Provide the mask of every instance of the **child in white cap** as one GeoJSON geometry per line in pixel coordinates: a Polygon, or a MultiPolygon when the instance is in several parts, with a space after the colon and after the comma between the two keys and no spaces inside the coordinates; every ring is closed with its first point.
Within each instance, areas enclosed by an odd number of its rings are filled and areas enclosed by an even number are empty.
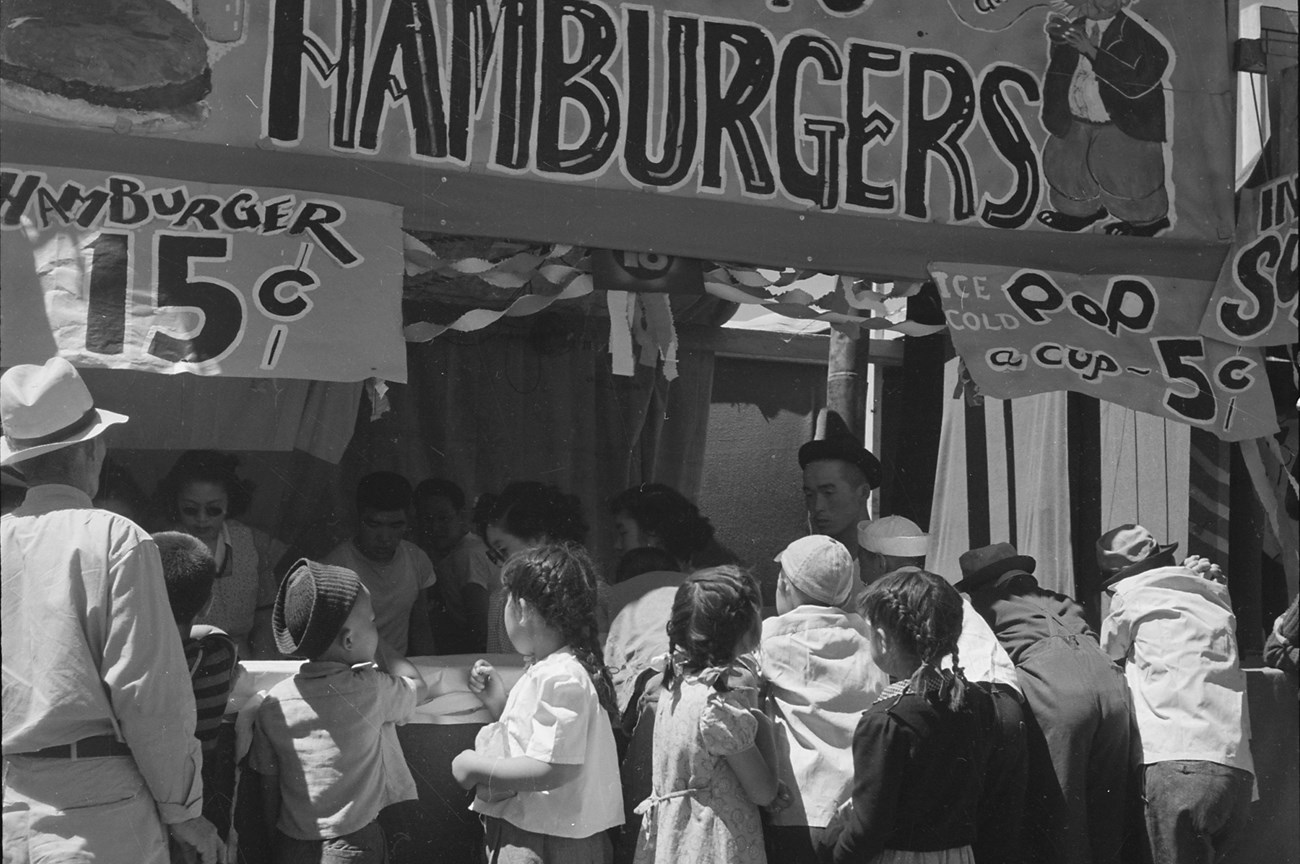
{"type": "Polygon", "coordinates": [[[871,660],[866,622],[860,615],[845,608],[854,596],[856,569],[852,555],[841,542],[822,534],[797,539],[775,559],[781,566],[776,595],[778,616],[764,622],[762,640],[762,674],[771,687],[765,708],[776,724],[780,777],[792,794],[790,807],[771,813],[767,841],[767,860],[787,864],[816,861],[815,847],[840,802],[849,796],[853,777],[852,740],[859,718],[889,682],[887,676],[871,660]]]}

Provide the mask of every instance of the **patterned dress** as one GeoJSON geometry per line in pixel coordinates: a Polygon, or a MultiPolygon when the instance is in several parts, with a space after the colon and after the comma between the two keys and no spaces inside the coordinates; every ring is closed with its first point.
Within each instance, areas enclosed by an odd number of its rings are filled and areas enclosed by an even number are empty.
{"type": "Polygon", "coordinates": [[[699,674],[687,674],[660,696],[655,720],[653,782],[654,794],[637,808],[645,815],[635,860],[639,864],[766,864],[759,808],[749,798],[725,758],[754,746],[758,723],[746,707],[753,695],[740,688],[720,692],[715,685],[723,670],[708,670],[699,674]]]}

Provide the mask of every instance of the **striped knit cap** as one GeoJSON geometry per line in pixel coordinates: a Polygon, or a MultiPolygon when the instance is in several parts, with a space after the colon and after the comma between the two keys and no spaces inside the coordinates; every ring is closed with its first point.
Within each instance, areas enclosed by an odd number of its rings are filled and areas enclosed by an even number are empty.
{"type": "Polygon", "coordinates": [[[323,564],[303,558],[297,561],[279,587],[273,611],[273,630],[277,648],[281,653],[314,659],[327,650],[337,637],[350,614],[362,587],[358,575],[350,569],[323,564]]]}

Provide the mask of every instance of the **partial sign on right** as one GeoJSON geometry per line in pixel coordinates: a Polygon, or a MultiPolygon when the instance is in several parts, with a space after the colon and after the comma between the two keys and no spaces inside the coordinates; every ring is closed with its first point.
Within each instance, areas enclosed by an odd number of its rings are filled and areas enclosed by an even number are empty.
{"type": "Polygon", "coordinates": [[[1298,259],[1297,240],[1297,173],[1242,192],[1235,240],[1221,271],[1200,327],[1200,334],[1234,344],[1260,347],[1292,344],[1300,340],[1300,329],[1297,324],[1298,259]]]}
{"type": "Polygon", "coordinates": [[[992,397],[1005,399],[1058,390],[1084,393],[1154,415],[1197,426],[1233,442],[1273,434],[1279,428],[1260,349],[1205,336],[1196,328],[1216,286],[1211,282],[1118,274],[1080,275],[1066,272],[935,261],[928,267],[941,296],[953,343],[980,389],[992,397]]]}

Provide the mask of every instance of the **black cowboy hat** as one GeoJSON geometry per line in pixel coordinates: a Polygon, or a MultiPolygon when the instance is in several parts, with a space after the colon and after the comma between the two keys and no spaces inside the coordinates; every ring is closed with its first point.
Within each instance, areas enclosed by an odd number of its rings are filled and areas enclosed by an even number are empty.
{"type": "Polygon", "coordinates": [[[801,469],[815,461],[834,460],[843,461],[855,466],[861,471],[869,485],[874,489],[881,485],[882,469],[879,459],[863,446],[855,436],[845,433],[835,433],[825,438],[813,440],[804,444],[798,451],[798,461],[801,469]]]}

